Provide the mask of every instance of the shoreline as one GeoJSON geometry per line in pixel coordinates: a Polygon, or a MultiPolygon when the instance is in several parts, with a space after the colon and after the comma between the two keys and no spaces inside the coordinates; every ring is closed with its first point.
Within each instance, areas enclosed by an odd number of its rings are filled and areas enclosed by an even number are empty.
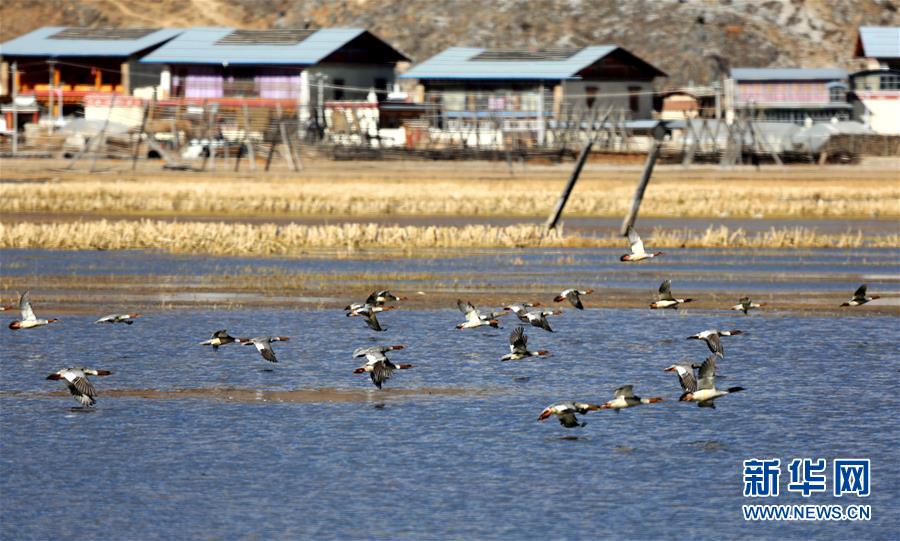
{"type": "MultiPolygon", "coordinates": [[[[137,221],[100,219],[91,221],[0,224],[0,249],[105,250],[154,250],[172,253],[243,256],[297,256],[310,249],[342,249],[351,252],[362,249],[392,249],[407,252],[420,249],[514,248],[627,248],[627,241],[617,234],[597,235],[566,234],[562,227],[548,232],[537,224],[442,226],[407,226],[355,223],[329,225],[263,224],[145,220],[137,221]]],[[[699,248],[763,249],[768,248],[892,248],[900,246],[900,233],[866,236],[861,229],[839,234],[821,234],[816,229],[798,226],[777,228],[749,233],[740,228],[733,230],[726,226],[710,226],[704,231],[655,228],[642,234],[648,249],[699,248]]]]}

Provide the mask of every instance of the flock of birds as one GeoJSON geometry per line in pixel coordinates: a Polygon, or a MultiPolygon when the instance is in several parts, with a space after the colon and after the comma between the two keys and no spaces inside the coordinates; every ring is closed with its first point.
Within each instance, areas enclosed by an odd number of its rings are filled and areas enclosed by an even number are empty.
{"type": "MultiPolygon", "coordinates": [[[[553,333],[548,317],[562,315],[562,310],[542,310],[539,302],[511,304],[498,311],[482,312],[470,302],[458,300],[456,305],[466,319],[455,327],[462,330],[486,326],[498,329],[500,318],[513,313],[521,324],[513,329],[508,338],[509,352],[501,357],[500,361],[514,361],[549,355],[548,350],[529,350],[525,324],[553,333]]],[[[716,386],[716,361],[725,357],[725,351],[720,338],[741,335],[743,331],[708,329],[686,338],[704,341],[711,354],[700,364],[693,363],[673,364],[663,370],[677,374],[682,391],[678,401],[696,402],[700,407],[715,408],[715,399],[744,390],[738,386],[721,389],[716,386]]],[[[542,421],[555,414],[563,427],[571,428],[585,425],[576,417],[596,410],[612,409],[618,412],[623,409],[663,401],[661,397],[642,398],[634,394],[633,385],[624,385],[615,390],[614,398],[602,404],[570,401],[552,404],[542,411],[537,420],[542,421]]],[[[354,370],[355,374],[369,374],[372,382],[379,390],[395,371],[413,368],[413,364],[396,364],[387,357],[390,352],[404,349],[404,345],[376,346],[355,348],[352,358],[365,358],[365,363],[354,370]]],[[[47,380],[63,380],[73,397],[84,407],[92,407],[96,402],[97,393],[88,376],[109,376],[112,371],[70,367],[48,375],[47,380]]],[[[372,292],[362,303],[352,303],[343,308],[347,317],[360,317],[371,330],[381,332],[386,330],[376,315],[397,308],[387,303],[407,300],[386,290],[372,292]]],[[[225,330],[219,330],[200,344],[215,349],[233,343],[255,346],[263,359],[272,363],[278,362],[272,343],[290,340],[285,336],[233,337],[225,330]]],[[[38,319],[34,313],[26,290],[19,298],[18,307],[22,318],[10,323],[9,328],[13,330],[37,328],[53,323],[59,319],[38,319]]],[[[693,300],[674,297],[671,291],[671,280],[666,280],[659,286],[657,300],[650,304],[650,309],[674,309],[693,300]]],[[[647,253],[640,238],[632,229],[628,229],[631,252],[622,256],[620,261],[638,261],[659,256],[661,252],[647,253]]],[[[567,302],[577,310],[584,310],[583,297],[594,292],[590,289],[582,290],[573,288],[563,291],[553,299],[556,303],[567,302]]],[[[111,314],[96,320],[97,324],[131,324],[142,315],[135,314],[111,314]]],[[[859,306],[880,297],[868,295],[865,283],[857,289],[852,298],[840,306],[859,306]]],[[[747,313],[764,305],[744,297],[730,309],[747,313]]],[[[2,310],[16,308],[12,306],[0,306],[2,310]]]]}

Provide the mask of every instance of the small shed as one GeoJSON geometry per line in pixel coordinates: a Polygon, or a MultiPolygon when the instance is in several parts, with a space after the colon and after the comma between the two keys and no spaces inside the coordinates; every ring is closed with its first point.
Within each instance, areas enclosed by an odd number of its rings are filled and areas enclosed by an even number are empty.
{"type": "Polygon", "coordinates": [[[38,103],[46,106],[51,100],[54,104],[54,115],[64,114],[74,109],[80,109],[86,95],[99,93],[129,95],[135,88],[157,84],[159,72],[154,72],[152,66],[138,66],[138,59],[177,36],[183,30],[147,28],[89,28],[52,26],[41,28],[0,44],[0,54],[3,60],[0,66],[0,80],[6,81],[1,90],[7,94],[34,95],[38,103]],[[13,62],[17,73],[12,73],[13,62]],[[61,103],[64,110],[58,110],[61,103]]]}
{"type": "Polygon", "coordinates": [[[868,70],[879,69],[889,69],[900,70],[900,27],[884,27],[864,26],[859,28],[854,52],[856,57],[866,59],[868,70]]]}

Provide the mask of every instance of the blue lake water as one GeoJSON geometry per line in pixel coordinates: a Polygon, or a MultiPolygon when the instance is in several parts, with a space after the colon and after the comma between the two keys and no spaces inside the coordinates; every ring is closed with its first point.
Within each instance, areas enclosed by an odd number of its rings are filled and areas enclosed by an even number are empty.
{"type": "MultiPolygon", "coordinates": [[[[406,311],[402,308],[381,317],[388,330],[377,334],[338,311],[172,311],[148,315],[129,327],[92,325],[94,317],[68,316],[59,324],[27,331],[0,330],[0,522],[4,539],[517,539],[682,538],[891,539],[900,531],[898,389],[900,321],[895,317],[825,317],[692,311],[681,313],[633,309],[569,311],[554,320],[555,333],[529,329],[530,347],[550,349],[551,357],[530,362],[500,363],[513,322],[506,318],[503,329],[454,330],[461,317],[455,309],[406,311]],[[741,385],[746,391],[720,399],[715,411],[676,401],[680,392],[675,376],[662,370],[673,362],[706,357],[705,345],[684,337],[710,327],[743,329],[747,335],[723,339],[728,357],[719,364],[723,387],[741,385]],[[828,492],[805,499],[787,492],[788,471],[782,468],[781,497],[752,501],[742,496],[742,460],[772,457],[786,463],[797,456],[829,459],[828,492]],[[741,506],[750,503],[871,504],[872,521],[853,523],[748,523],[741,518],[741,506]],[[585,428],[565,429],[554,420],[536,422],[541,409],[559,399],[605,402],[617,386],[631,383],[640,395],[665,397],[665,402],[620,412],[590,412],[585,428]],[[230,401],[202,394],[205,389],[289,390],[322,388],[361,391],[358,401],[307,403],[250,400],[230,401]],[[391,359],[415,364],[376,390],[364,375],[353,375],[352,348],[375,343],[407,345],[391,359]],[[114,375],[94,380],[100,397],[89,414],[70,410],[76,403],[45,375],[71,365],[110,369],[114,375]],[[871,497],[831,496],[830,462],[837,457],[872,459],[871,497]],[[231,345],[214,352],[196,344],[221,327],[237,335],[282,334],[293,340],[274,344],[280,363],[270,366],[250,347],[231,345]],[[126,390],[202,390],[189,398],[145,398],[120,392],[126,390]],[[427,389],[461,389],[460,396],[428,396],[427,389]],[[420,390],[420,394],[398,395],[397,389],[420,390]]],[[[833,252],[810,255],[857,272],[866,272],[846,256],[833,252]]],[[[103,254],[96,272],[106,272],[120,255],[103,254]]],[[[159,265],[179,265],[180,258],[166,256],[159,265]]],[[[205,271],[188,262],[174,271],[205,271]]],[[[553,258],[552,252],[524,257],[553,258]]]]}
{"type": "Polygon", "coordinates": [[[372,275],[393,276],[404,281],[393,287],[418,288],[417,282],[450,284],[459,289],[492,287],[513,289],[541,284],[550,288],[569,287],[574,283],[613,288],[641,288],[654,293],[662,279],[672,279],[675,289],[708,290],[736,290],[739,295],[748,292],[852,292],[862,282],[868,283],[871,291],[898,291],[900,280],[900,249],[869,249],[739,250],[696,249],[670,250],[662,257],[647,263],[624,265],[618,261],[622,249],[473,250],[463,256],[453,251],[420,253],[415,257],[385,257],[378,251],[343,254],[337,259],[317,254],[286,258],[211,257],[135,251],[107,252],[85,251],[0,250],[0,276],[20,277],[63,276],[160,276],[169,282],[190,286],[202,279],[204,284],[223,276],[259,276],[262,281],[269,275],[299,273],[313,275],[307,281],[310,286],[332,283],[336,277],[349,286],[369,285],[372,275]]]}

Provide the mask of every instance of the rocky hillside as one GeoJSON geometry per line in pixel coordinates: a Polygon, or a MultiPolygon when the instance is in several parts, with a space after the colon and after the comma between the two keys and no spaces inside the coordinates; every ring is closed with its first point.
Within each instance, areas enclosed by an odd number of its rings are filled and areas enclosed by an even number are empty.
{"type": "Polygon", "coordinates": [[[357,26],[369,28],[415,60],[422,60],[450,45],[498,47],[575,47],[589,44],[616,43],[635,52],[670,73],[667,85],[705,82],[730,66],[817,67],[836,66],[855,68],[861,64],[851,57],[858,25],[900,25],[900,0],[592,0],[342,0],[31,0],[4,0],[0,5],[0,39],[5,40],[43,25],[124,26],[164,26],[215,25],[251,28],[357,26]]]}

